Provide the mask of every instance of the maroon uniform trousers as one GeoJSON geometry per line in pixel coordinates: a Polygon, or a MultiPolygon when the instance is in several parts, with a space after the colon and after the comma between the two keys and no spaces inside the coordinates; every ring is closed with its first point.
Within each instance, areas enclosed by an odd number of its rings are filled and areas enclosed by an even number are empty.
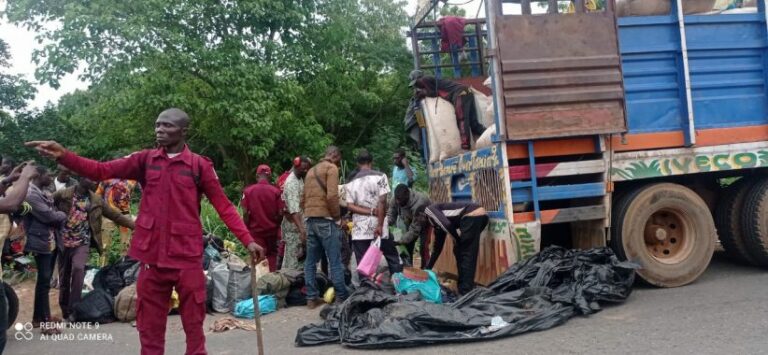
{"type": "Polygon", "coordinates": [[[160,268],[142,264],[138,279],[137,292],[137,328],[139,332],[142,346],[141,354],[164,354],[166,326],[172,292],[175,287],[180,299],[179,311],[186,337],[186,354],[206,354],[204,329],[203,324],[206,313],[206,279],[202,268],[192,269],[182,269],[160,268]]]}
{"type": "Polygon", "coordinates": [[[275,230],[277,231],[264,233],[265,232],[251,232],[251,236],[253,237],[254,241],[264,249],[266,258],[268,262],[270,271],[271,272],[277,271],[277,258],[279,254],[279,243],[280,241],[279,230],[275,230]]]}

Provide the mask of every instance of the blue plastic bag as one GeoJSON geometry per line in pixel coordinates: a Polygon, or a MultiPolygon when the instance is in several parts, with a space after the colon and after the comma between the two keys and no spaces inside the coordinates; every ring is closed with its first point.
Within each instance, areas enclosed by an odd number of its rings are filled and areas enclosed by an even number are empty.
{"type": "Polygon", "coordinates": [[[436,275],[432,270],[425,270],[428,274],[428,279],[424,281],[411,280],[402,273],[395,273],[392,279],[394,283],[396,291],[399,293],[406,294],[414,292],[419,292],[424,300],[429,302],[438,304],[442,303],[441,288],[436,275]]]}
{"type": "MultiPolygon", "coordinates": [[[[254,319],[253,297],[245,300],[239,301],[235,306],[233,313],[235,317],[240,318],[254,319]]],[[[277,300],[274,295],[261,295],[258,297],[260,314],[263,315],[277,311],[277,300]]]]}

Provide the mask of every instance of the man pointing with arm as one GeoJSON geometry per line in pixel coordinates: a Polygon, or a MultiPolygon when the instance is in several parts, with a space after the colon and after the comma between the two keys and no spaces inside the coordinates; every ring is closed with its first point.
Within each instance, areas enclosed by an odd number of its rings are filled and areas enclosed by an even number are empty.
{"type": "Polygon", "coordinates": [[[102,181],[111,178],[132,179],[140,182],[143,192],[129,255],[142,263],[137,285],[137,323],[143,354],[163,354],[168,305],[174,287],[179,294],[181,316],[187,342],[186,354],[206,354],[203,324],[206,310],[205,301],[206,297],[205,278],[202,268],[203,243],[200,216],[200,199],[202,194],[206,195],[226,225],[248,249],[255,261],[261,259],[264,251],[253,240],[237,211],[224,193],[210,160],[191,152],[185,142],[190,120],[186,113],[174,107],[160,113],[155,123],[155,132],[158,148],[136,152],[127,157],[106,162],[99,162],[80,157],[54,141],[33,141],[26,144],[79,174],[96,181],[102,181]]]}

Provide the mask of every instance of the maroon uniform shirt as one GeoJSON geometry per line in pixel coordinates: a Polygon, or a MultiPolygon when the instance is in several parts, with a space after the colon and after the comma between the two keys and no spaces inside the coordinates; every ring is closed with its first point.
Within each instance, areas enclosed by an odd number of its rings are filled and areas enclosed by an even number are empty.
{"type": "Polygon", "coordinates": [[[261,234],[268,235],[277,235],[282,219],[283,202],[281,198],[281,191],[266,180],[263,180],[258,183],[249,186],[244,190],[241,205],[248,217],[248,228],[252,235],[256,236],[261,234]]]}
{"type": "Polygon", "coordinates": [[[210,160],[202,156],[193,153],[186,147],[179,155],[173,158],[168,157],[163,148],[137,152],[127,157],[103,163],[78,156],[71,152],[66,152],[58,162],[79,174],[95,181],[101,181],[112,178],[139,180],[143,192],[138,216],[128,255],[143,263],[163,268],[189,269],[202,267],[203,242],[200,215],[200,203],[201,193],[206,195],[226,225],[245,246],[253,240],[235,208],[225,195],[210,160]]]}

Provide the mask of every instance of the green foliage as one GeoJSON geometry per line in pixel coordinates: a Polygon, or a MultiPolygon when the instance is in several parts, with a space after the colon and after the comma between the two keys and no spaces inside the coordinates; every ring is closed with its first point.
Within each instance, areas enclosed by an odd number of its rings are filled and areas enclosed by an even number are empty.
{"type": "MultiPolygon", "coordinates": [[[[201,204],[201,217],[204,233],[208,233],[219,237],[227,241],[233,242],[235,246],[235,253],[246,261],[249,253],[246,248],[231,232],[219,217],[214,207],[207,200],[203,200],[201,204]]],[[[239,205],[237,205],[238,212],[242,215],[242,211],[239,205]]]]}
{"type": "Polygon", "coordinates": [[[36,91],[29,82],[25,80],[19,75],[12,75],[4,72],[5,68],[10,67],[10,58],[11,60],[10,50],[6,42],[0,39],[0,120],[6,120],[9,115],[2,110],[8,110],[17,111],[26,107],[26,100],[33,98],[36,91]]]}
{"type": "Polygon", "coordinates": [[[440,15],[443,16],[451,16],[466,17],[466,10],[458,6],[452,5],[454,6],[448,5],[446,5],[440,9],[440,15]]]}
{"type": "Polygon", "coordinates": [[[34,139],[51,139],[59,141],[65,144],[72,143],[76,135],[71,124],[68,122],[59,118],[58,111],[52,107],[47,107],[41,111],[35,111],[18,113],[15,117],[5,116],[7,117],[0,116],[0,153],[10,155],[14,157],[19,161],[39,158],[33,151],[28,149],[23,146],[23,142],[34,139]]]}
{"type": "Polygon", "coordinates": [[[153,122],[159,112],[168,107],[178,107],[189,113],[193,120],[189,140],[192,149],[211,158],[231,198],[237,195],[241,187],[253,180],[253,170],[259,163],[270,163],[277,174],[288,168],[293,157],[303,154],[318,159],[327,145],[338,144],[349,162],[354,148],[369,147],[376,156],[388,161],[393,149],[406,143],[401,120],[410,95],[405,80],[412,64],[400,29],[408,23],[402,2],[371,0],[267,0],[247,2],[227,2],[195,0],[157,0],[65,2],[53,0],[8,0],[5,15],[10,22],[37,30],[44,45],[33,54],[39,65],[36,77],[56,88],[61,78],[85,63],[83,77],[93,83],[89,89],[64,96],[56,109],[60,118],[68,124],[78,139],[67,146],[86,156],[101,159],[153,146],[153,122]],[[59,21],[60,27],[43,26],[48,21],[59,21]]]}
{"type": "MultiPolygon", "coordinates": [[[[117,263],[128,251],[128,245],[123,245],[120,239],[120,228],[116,228],[112,234],[112,240],[108,249],[101,251],[106,254],[105,265],[111,265],[117,263]]],[[[100,260],[101,254],[94,248],[91,247],[87,264],[96,267],[101,267],[100,260]]]]}

